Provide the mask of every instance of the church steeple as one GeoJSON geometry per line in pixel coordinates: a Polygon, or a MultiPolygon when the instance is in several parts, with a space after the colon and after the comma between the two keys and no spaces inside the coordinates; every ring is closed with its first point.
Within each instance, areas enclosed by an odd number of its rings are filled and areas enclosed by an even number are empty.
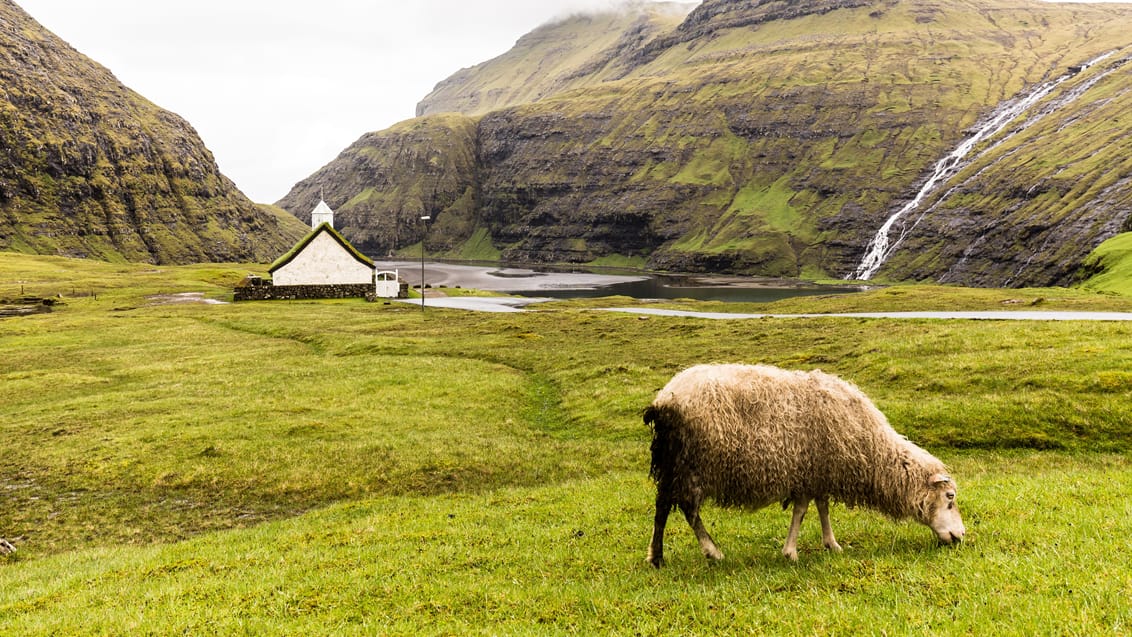
{"type": "Polygon", "coordinates": [[[333,229],[334,225],[333,218],[335,213],[322,199],[312,212],[311,219],[311,224],[312,228],[316,228],[325,223],[329,224],[333,229]]]}

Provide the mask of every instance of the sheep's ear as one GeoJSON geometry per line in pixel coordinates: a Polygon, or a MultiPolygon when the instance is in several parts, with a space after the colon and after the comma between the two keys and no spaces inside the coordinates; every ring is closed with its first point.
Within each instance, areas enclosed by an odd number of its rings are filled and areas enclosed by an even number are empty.
{"type": "Polygon", "coordinates": [[[952,483],[952,480],[950,476],[946,474],[940,473],[932,476],[931,480],[931,484],[935,486],[952,483]]]}

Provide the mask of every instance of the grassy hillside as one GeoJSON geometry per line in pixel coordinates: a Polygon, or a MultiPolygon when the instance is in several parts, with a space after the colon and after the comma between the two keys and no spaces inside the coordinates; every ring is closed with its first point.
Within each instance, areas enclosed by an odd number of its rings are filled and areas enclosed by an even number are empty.
{"type": "MultiPolygon", "coordinates": [[[[0,297],[62,294],[64,304],[51,313],[0,321],[3,366],[0,536],[17,545],[16,556],[0,557],[0,634],[262,633],[266,634],[635,633],[848,633],[884,627],[895,633],[1035,634],[1071,626],[1087,634],[1118,632],[1132,621],[1126,601],[1132,590],[1128,544],[1110,541],[1132,533],[1132,468],[1126,458],[1132,436],[1130,352],[1131,325],[829,319],[720,322],[601,313],[580,302],[550,304],[519,315],[489,315],[350,301],[216,305],[169,303],[185,291],[223,300],[253,265],[155,268],[0,253],[0,297]],[[714,567],[704,562],[686,525],[674,518],[669,533],[669,566],[658,573],[644,564],[652,501],[641,409],[676,370],[703,361],[745,361],[830,370],[861,385],[899,430],[949,462],[960,486],[969,541],[953,551],[935,547],[926,528],[836,506],[834,520],[845,554],[824,554],[814,524],[804,526],[801,562],[787,565],[778,554],[788,521],[777,509],[748,514],[709,507],[704,516],[728,558],[714,567]]],[[[915,298],[958,307],[1084,307],[1129,310],[1125,298],[1055,290],[999,292],[941,288],[896,288],[856,296],[854,303],[903,308],[915,298]]],[[[848,302],[839,298],[805,300],[811,310],[848,302]]]]}
{"type": "Polygon", "coordinates": [[[667,569],[657,572],[643,562],[650,514],[648,486],[636,473],[486,494],[372,499],[358,504],[339,504],[294,520],[162,546],[96,550],[0,566],[0,627],[17,634],[248,633],[261,635],[620,634],[873,634],[882,626],[890,634],[1026,635],[1058,632],[1068,626],[1080,634],[1117,634],[1129,623],[1127,545],[1110,541],[1129,532],[1130,466],[1123,456],[1077,458],[1047,454],[984,455],[975,460],[951,458],[961,476],[971,541],[952,551],[931,546],[924,529],[894,524],[862,512],[835,508],[833,515],[845,553],[833,556],[816,550],[821,541],[815,529],[806,528],[799,565],[787,564],[777,555],[787,522],[781,514],[708,511],[708,522],[728,557],[719,566],[706,564],[682,522],[672,526],[667,569]]]}
{"type": "Polygon", "coordinates": [[[1039,110],[1031,121],[1021,122],[977,149],[977,159],[959,173],[940,194],[923,205],[926,214],[885,268],[891,278],[919,280],[930,276],[942,282],[1011,285],[1014,280],[1051,280],[1059,276],[1065,283],[1087,255],[1099,242],[1129,229],[1132,222],[1126,212],[1132,204],[1132,189],[1128,188],[1132,162],[1122,150],[1132,142],[1132,119],[1128,118],[1127,96],[1132,88],[1132,48],[1113,49],[1110,56],[1067,80],[1065,94],[1039,110]]]}
{"type": "MultiPolygon", "coordinates": [[[[309,221],[311,212],[323,198],[336,210],[335,225],[360,249],[374,256],[385,256],[421,242],[426,228],[419,217],[432,216],[431,254],[460,254],[466,249],[474,252],[486,229],[477,222],[476,204],[478,187],[475,178],[476,129],[474,120],[458,114],[445,114],[403,122],[385,131],[365,135],[321,171],[330,179],[309,178],[295,185],[278,205],[309,221]]],[[[488,241],[489,256],[498,256],[488,241]]]]}
{"type": "Polygon", "coordinates": [[[1127,295],[1132,294],[1132,233],[1124,233],[1110,239],[1097,248],[1086,261],[1083,271],[1083,276],[1088,276],[1081,286],[1086,289],[1127,295]]]}
{"type": "MultiPolygon", "coordinates": [[[[586,27],[584,43],[610,36],[607,24],[574,21],[546,28],[507,55],[461,73],[442,87],[453,94],[447,103],[476,117],[474,169],[442,176],[445,182],[473,182],[471,207],[449,211],[443,201],[427,209],[437,221],[459,215],[460,235],[437,242],[459,245],[473,228],[489,238],[503,260],[588,263],[616,256],[658,269],[837,278],[852,274],[884,219],[914,196],[936,164],[1006,101],[1109,51],[1107,67],[1084,71],[1034,107],[1032,114],[1049,112],[1021,135],[1008,126],[994,148],[939,190],[952,194],[915,225],[925,207],[910,217],[905,240],[879,275],[886,280],[951,282],[984,286],[1066,285],[1095,246],[1127,227],[1132,190],[1119,149],[1125,145],[1132,67],[1132,11],[1126,5],[1053,3],[1010,0],[744,2],[703,2],[682,24],[636,43],[591,54],[587,73],[526,93],[522,79],[557,49],[552,34],[586,27]],[[475,100],[494,95],[490,112],[475,100]]],[[[340,188],[345,202],[354,190],[337,177],[355,170],[346,156],[306,180],[306,191],[340,188]]],[[[422,181],[415,172],[386,185],[364,184],[386,192],[422,181]]],[[[370,206],[370,234],[397,219],[370,206]]],[[[548,81],[563,78],[561,69],[548,69],[548,81]]],[[[371,141],[368,148],[381,153],[386,142],[371,141]]],[[[391,131],[374,135],[376,139],[401,138],[391,131]]],[[[415,235],[402,221],[401,235],[415,235]]]]}
{"type": "Polygon", "coordinates": [[[557,93],[592,84],[594,74],[606,71],[605,66],[626,52],[649,42],[659,35],[671,32],[696,5],[689,3],[650,3],[637,4],[629,9],[575,15],[543,25],[521,38],[510,51],[496,58],[462,70],[441,82],[417,106],[417,116],[449,112],[478,115],[517,104],[532,102],[557,93]]]}
{"type": "Polygon", "coordinates": [[[0,249],[116,261],[175,263],[272,259],[302,237],[304,227],[293,218],[263,212],[220,173],[213,157],[188,121],[159,108],[118,81],[110,71],[82,55],[33,20],[10,0],[0,0],[0,148],[4,149],[4,161],[0,163],[0,249]]]}

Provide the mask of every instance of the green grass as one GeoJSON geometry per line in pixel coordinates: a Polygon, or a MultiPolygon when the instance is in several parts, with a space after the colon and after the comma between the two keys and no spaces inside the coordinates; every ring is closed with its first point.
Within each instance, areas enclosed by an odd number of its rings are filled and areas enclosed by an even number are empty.
{"type": "Polygon", "coordinates": [[[768,226],[775,231],[784,232],[794,231],[801,219],[797,211],[791,205],[791,200],[796,194],[781,180],[769,186],[750,184],[739,190],[727,214],[764,216],[768,226]]]}
{"type": "Polygon", "coordinates": [[[596,259],[588,264],[593,267],[600,268],[621,269],[635,271],[646,270],[647,260],[644,256],[632,256],[613,254],[596,259]]]}
{"type": "MultiPolygon", "coordinates": [[[[262,266],[150,267],[0,254],[0,296],[63,294],[65,304],[53,313],[0,321],[0,430],[6,450],[0,457],[0,535],[19,546],[17,555],[0,559],[0,634],[882,634],[1121,634],[1130,626],[1132,535],[1132,411],[1132,325],[1104,324],[833,319],[720,321],[634,316],[593,310],[630,299],[551,303],[523,315],[493,315],[348,301],[154,306],[154,294],[193,291],[223,300],[236,280],[262,266]],[[669,526],[666,568],[656,572],[643,562],[651,524],[652,487],[646,476],[648,437],[639,412],[674,372],[703,361],[745,361],[830,370],[861,385],[901,431],[947,461],[958,480],[969,540],[956,549],[940,549],[919,524],[893,523],[872,512],[835,507],[834,522],[844,554],[822,552],[815,522],[804,524],[801,561],[790,565],[778,555],[789,519],[782,511],[736,512],[709,506],[704,515],[727,559],[708,565],[678,515],[669,526]]],[[[858,295],[779,302],[776,308],[1030,307],[1126,309],[1130,299],[1071,290],[991,291],[913,286],[858,295]]]]}
{"type": "Polygon", "coordinates": [[[1094,269],[1100,272],[1083,284],[1088,290],[1117,293],[1124,295],[1132,295],[1132,233],[1123,233],[1112,238],[1105,242],[1092,253],[1085,263],[1086,269],[1094,269]]]}
{"type": "MultiPolygon", "coordinates": [[[[753,310],[781,313],[843,313],[889,311],[1034,311],[1051,310],[1132,312],[1132,297],[1071,288],[983,289],[945,287],[930,285],[897,285],[872,289],[864,293],[806,296],[785,299],[766,306],[754,304],[701,304],[715,311],[747,312],[753,310]]],[[[843,285],[844,281],[825,281],[826,284],[843,285]]]]}
{"type": "Polygon", "coordinates": [[[501,255],[500,251],[494,247],[490,233],[487,228],[479,227],[473,235],[458,251],[453,258],[468,260],[491,261],[498,261],[501,255]]]}
{"type": "Polygon", "coordinates": [[[964,475],[969,541],[957,549],[937,549],[920,526],[888,523],[874,514],[834,507],[834,523],[846,549],[840,556],[823,553],[816,528],[804,527],[801,561],[790,565],[777,555],[787,521],[783,512],[740,513],[711,509],[705,514],[727,557],[717,565],[706,564],[682,522],[669,532],[669,565],[657,572],[643,562],[650,518],[648,485],[640,475],[619,473],[555,486],[497,490],[489,494],[389,497],[333,506],[303,517],[243,531],[209,535],[179,544],[135,549],[100,549],[7,566],[0,604],[14,619],[5,628],[17,634],[179,633],[324,634],[827,634],[834,633],[885,634],[1051,634],[1071,625],[1071,634],[1120,634],[1132,620],[1126,598],[1132,591],[1132,577],[1126,567],[1127,542],[1111,542],[1131,532],[1132,469],[1124,457],[1080,458],[1027,454],[953,459],[964,475]],[[1047,495],[1051,482],[1061,488],[1055,498],[1047,495]]]}

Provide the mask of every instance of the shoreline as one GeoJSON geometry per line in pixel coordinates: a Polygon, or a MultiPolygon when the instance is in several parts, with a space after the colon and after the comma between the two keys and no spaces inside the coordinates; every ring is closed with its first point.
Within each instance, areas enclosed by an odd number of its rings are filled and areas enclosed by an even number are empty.
{"type": "MultiPolygon", "coordinates": [[[[624,284],[654,281],[665,287],[675,289],[709,288],[713,289],[790,290],[821,290],[833,293],[863,291],[877,286],[819,283],[805,280],[735,275],[718,275],[699,273],[681,273],[634,271],[622,268],[580,267],[563,265],[531,267],[499,263],[454,263],[438,261],[424,261],[424,285],[435,287],[468,288],[508,293],[577,290],[591,290],[624,284]]],[[[375,261],[379,269],[397,270],[401,277],[412,286],[420,285],[422,263],[408,260],[375,261]]]]}

